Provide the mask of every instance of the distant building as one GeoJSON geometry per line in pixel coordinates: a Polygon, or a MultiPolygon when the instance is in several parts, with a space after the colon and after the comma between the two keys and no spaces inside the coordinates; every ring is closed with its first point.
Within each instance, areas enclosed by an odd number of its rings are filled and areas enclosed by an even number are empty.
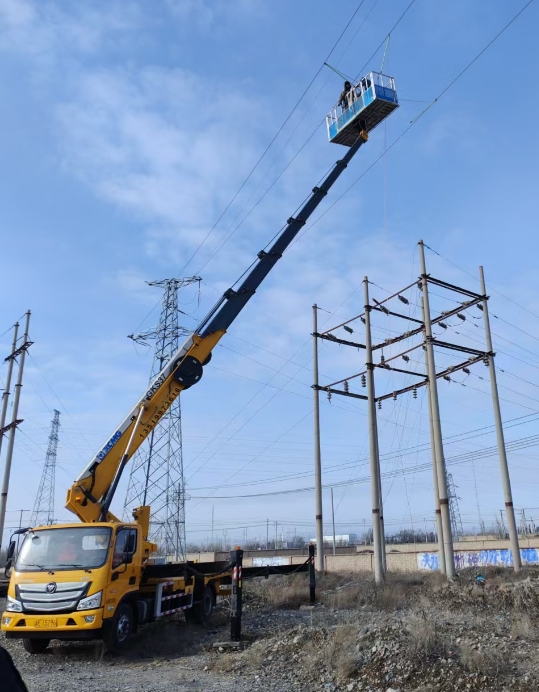
{"type": "MultiPolygon", "coordinates": [[[[355,545],[357,544],[357,534],[351,533],[353,534],[348,534],[336,535],[335,538],[336,545],[341,547],[355,545]]],[[[324,544],[333,545],[333,535],[330,536],[323,536],[323,540],[324,544]]],[[[309,542],[316,545],[317,541],[316,538],[312,538],[309,542]]]]}

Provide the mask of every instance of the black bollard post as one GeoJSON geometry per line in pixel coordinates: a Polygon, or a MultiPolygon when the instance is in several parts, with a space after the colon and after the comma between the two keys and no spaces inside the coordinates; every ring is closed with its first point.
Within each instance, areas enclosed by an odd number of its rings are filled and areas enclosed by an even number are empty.
{"type": "Polygon", "coordinates": [[[238,545],[235,550],[231,551],[230,556],[233,567],[232,580],[231,609],[231,641],[237,642],[241,641],[242,596],[242,568],[243,552],[238,545]]]}
{"type": "Polygon", "coordinates": [[[314,604],[316,600],[316,583],[315,560],[315,547],[313,544],[309,544],[308,548],[309,552],[309,580],[310,602],[312,604],[314,604]]]}

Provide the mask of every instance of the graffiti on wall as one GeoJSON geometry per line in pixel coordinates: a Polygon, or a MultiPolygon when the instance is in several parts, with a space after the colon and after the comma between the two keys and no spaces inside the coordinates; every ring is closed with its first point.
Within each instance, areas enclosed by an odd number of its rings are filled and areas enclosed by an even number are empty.
{"type": "MultiPolygon", "coordinates": [[[[456,569],[463,569],[469,567],[481,567],[492,566],[509,567],[513,565],[513,558],[511,550],[507,549],[489,549],[491,550],[465,551],[459,551],[455,552],[455,565],[456,569]]],[[[439,570],[438,553],[426,552],[417,554],[418,569],[423,570],[439,570]]],[[[534,548],[520,549],[522,565],[539,565],[539,550],[534,548]]]]}

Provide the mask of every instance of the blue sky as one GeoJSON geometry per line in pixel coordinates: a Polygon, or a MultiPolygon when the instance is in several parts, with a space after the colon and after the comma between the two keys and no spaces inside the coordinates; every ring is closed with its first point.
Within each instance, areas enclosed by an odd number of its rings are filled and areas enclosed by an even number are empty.
{"type": "MultiPolygon", "coordinates": [[[[188,288],[182,296],[189,328],[237,278],[344,150],[328,143],[322,120],[342,89],[341,78],[324,68],[248,183],[191,263],[185,266],[317,72],[357,5],[347,0],[330,9],[327,3],[235,0],[226,3],[186,0],[72,3],[48,0],[0,0],[0,147],[2,227],[0,334],[30,307],[32,345],[20,410],[24,423],[17,438],[8,514],[12,524],[18,508],[32,508],[54,407],[62,411],[56,510],[62,520],[65,490],[132,405],[147,382],[152,355],[134,347],[125,335],[157,323],[159,293],[144,281],[198,273],[204,278],[200,306],[188,288]],[[301,152],[239,227],[235,228],[301,148],[301,152]]],[[[327,328],[362,310],[361,280],[366,273],[379,287],[376,299],[411,282],[418,275],[417,241],[421,238],[443,257],[428,253],[429,270],[446,280],[478,288],[473,275],[483,263],[491,290],[493,319],[504,420],[531,417],[507,432],[508,441],[538,434],[539,313],[536,240],[538,135],[535,127],[538,6],[534,2],[456,84],[292,247],[219,346],[201,384],[183,396],[186,477],[192,497],[186,514],[190,541],[206,539],[213,505],[217,532],[226,527],[229,537],[264,535],[266,518],[309,535],[314,512],[312,492],[226,500],[201,498],[307,488],[312,485],[311,304],[318,303],[327,328]]],[[[417,0],[392,34],[383,69],[396,77],[402,107],[372,135],[314,219],[340,197],[517,12],[521,3],[417,0]]],[[[423,524],[432,517],[431,472],[415,469],[430,458],[426,448],[405,456],[397,450],[425,443],[429,429],[423,394],[383,406],[380,422],[383,471],[410,471],[385,482],[387,528],[423,524]]],[[[365,476],[366,419],[363,405],[336,399],[322,405],[324,483],[341,483],[365,476]]],[[[493,446],[492,419],[484,366],[478,364],[462,388],[456,382],[439,384],[445,437],[482,428],[483,436],[459,442],[448,439],[447,457],[493,446]]],[[[371,57],[410,2],[399,0],[366,0],[328,62],[346,74],[381,68],[383,49],[371,57]]],[[[465,524],[478,525],[478,504],[488,524],[503,505],[496,456],[453,466],[465,524]]],[[[338,531],[361,531],[370,514],[367,482],[335,487],[338,531]]],[[[537,504],[536,447],[510,452],[516,507],[532,508],[537,504]]],[[[362,368],[357,354],[326,345],[321,350],[322,383],[336,380],[362,368]]],[[[482,336],[471,317],[456,332],[471,343],[482,336]]],[[[405,326],[380,320],[377,336],[405,326]]],[[[433,297],[433,311],[448,308],[446,298],[433,297]]],[[[380,379],[379,389],[393,390],[400,382],[380,379]]],[[[10,334],[3,335],[0,346],[7,356],[10,334]]]]}

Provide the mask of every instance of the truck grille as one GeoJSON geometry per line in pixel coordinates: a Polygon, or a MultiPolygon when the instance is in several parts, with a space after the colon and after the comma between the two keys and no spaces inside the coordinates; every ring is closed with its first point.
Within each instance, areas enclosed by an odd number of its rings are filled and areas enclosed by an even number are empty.
{"type": "Polygon", "coordinates": [[[91,582],[64,582],[62,583],[50,582],[39,584],[22,584],[17,586],[18,598],[21,602],[23,608],[23,612],[27,613],[40,612],[69,612],[75,609],[80,599],[86,595],[91,585],[91,582]]]}

